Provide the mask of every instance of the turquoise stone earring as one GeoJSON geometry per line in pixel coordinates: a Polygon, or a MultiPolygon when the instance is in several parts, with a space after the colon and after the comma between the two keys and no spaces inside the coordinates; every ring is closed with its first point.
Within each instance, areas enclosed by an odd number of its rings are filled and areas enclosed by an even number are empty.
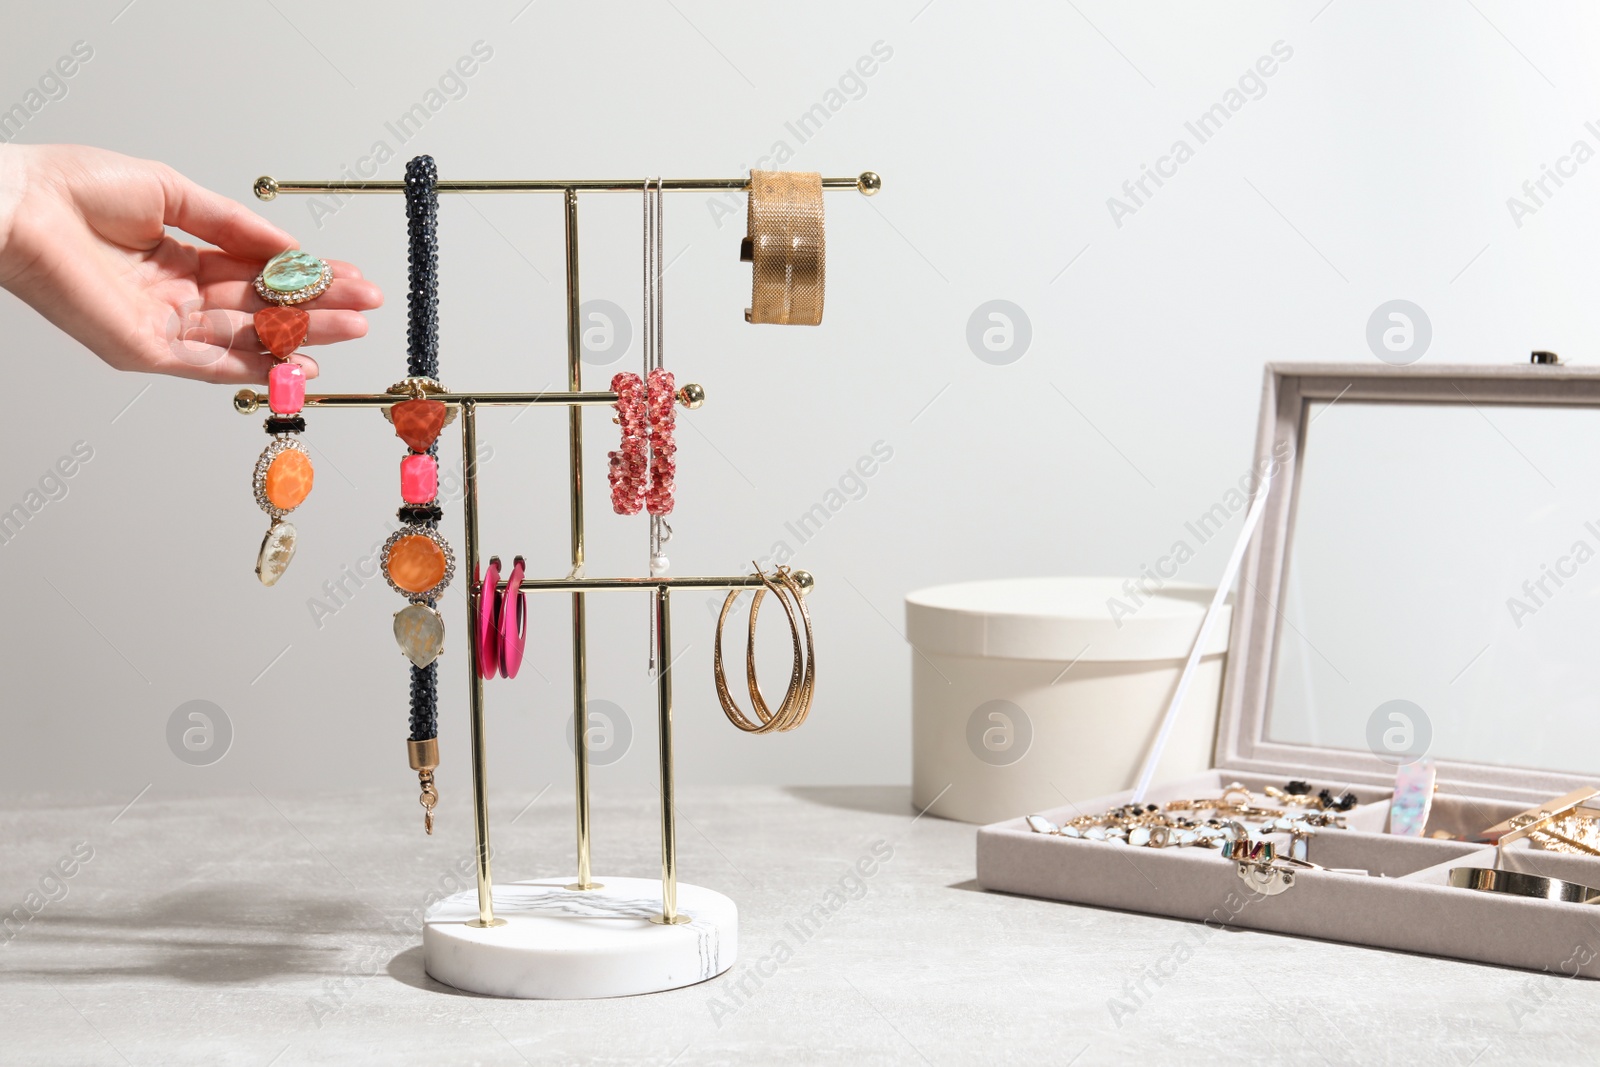
{"type": "Polygon", "coordinates": [[[319,258],[303,251],[288,250],[272,257],[254,282],[255,293],[266,303],[280,305],[293,305],[312,299],[325,291],[332,282],[332,267],[319,258]]]}

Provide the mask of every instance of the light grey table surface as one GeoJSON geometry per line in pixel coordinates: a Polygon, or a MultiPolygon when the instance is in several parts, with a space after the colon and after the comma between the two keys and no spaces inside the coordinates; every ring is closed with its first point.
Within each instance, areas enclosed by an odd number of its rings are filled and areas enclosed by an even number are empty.
{"type": "MultiPolygon", "coordinates": [[[[683,789],[680,796],[681,877],[732,896],[741,908],[740,961],[721,979],[664,994],[602,1001],[517,1002],[460,994],[426,977],[413,915],[440,891],[472,886],[470,812],[459,795],[443,809],[439,834],[425,839],[410,791],[320,798],[265,791],[221,799],[114,798],[99,804],[24,797],[5,804],[0,900],[6,909],[44,901],[30,922],[13,922],[0,946],[0,1063],[265,1065],[639,1063],[1328,1063],[1531,1064],[1600,1062],[1600,984],[1455,962],[986,893],[973,884],[974,827],[914,815],[903,787],[683,789]],[[869,879],[847,878],[874,848],[893,852],[869,879]],[[820,931],[801,942],[791,923],[822,905],[820,931]],[[75,850],[93,852],[66,880],[49,874],[75,850]]],[[[495,869],[498,880],[571,875],[571,800],[495,794],[495,869]]],[[[655,794],[616,791],[595,796],[595,874],[659,875],[655,794]]]]}

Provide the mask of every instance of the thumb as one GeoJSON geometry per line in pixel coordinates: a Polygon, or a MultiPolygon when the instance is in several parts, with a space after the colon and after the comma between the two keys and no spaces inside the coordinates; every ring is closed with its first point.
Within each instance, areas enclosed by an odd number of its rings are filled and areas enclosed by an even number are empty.
{"type": "Polygon", "coordinates": [[[239,258],[249,260],[265,260],[287,249],[298,247],[298,242],[293,237],[235,201],[204,188],[176,171],[166,167],[162,182],[165,199],[164,223],[178,228],[239,258]]]}

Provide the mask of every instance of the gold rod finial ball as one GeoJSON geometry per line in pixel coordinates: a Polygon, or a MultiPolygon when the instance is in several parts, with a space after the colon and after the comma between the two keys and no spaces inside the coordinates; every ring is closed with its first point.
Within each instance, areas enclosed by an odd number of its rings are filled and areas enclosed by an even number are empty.
{"type": "Polygon", "coordinates": [[[233,405],[238,413],[246,415],[253,414],[259,409],[260,397],[254,390],[246,388],[238,391],[233,398],[233,405]]]}
{"type": "Polygon", "coordinates": [[[254,195],[261,201],[271,201],[277,197],[279,190],[277,181],[270,176],[265,175],[257,178],[253,187],[254,195]]]}
{"type": "Polygon", "coordinates": [[[678,390],[676,395],[679,402],[686,408],[692,410],[700,408],[705,402],[706,394],[704,387],[697,383],[687,383],[678,390]]]}
{"type": "Polygon", "coordinates": [[[867,171],[858,175],[857,184],[858,191],[864,196],[872,196],[880,191],[882,184],[881,177],[875,172],[867,171]]]}
{"type": "Polygon", "coordinates": [[[803,570],[797,570],[792,573],[793,582],[802,596],[809,595],[814,587],[815,581],[813,576],[810,572],[803,570]]]}

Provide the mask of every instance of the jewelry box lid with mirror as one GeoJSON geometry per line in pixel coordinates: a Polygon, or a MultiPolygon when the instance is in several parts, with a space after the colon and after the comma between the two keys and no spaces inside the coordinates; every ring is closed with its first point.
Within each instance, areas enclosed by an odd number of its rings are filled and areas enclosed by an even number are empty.
{"type": "Polygon", "coordinates": [[[978,837],[977,875],[984,888],[1396,949],[1600,977],[1600,912],[1581,902],[1600,898],[1600,824],[1573,816],[1581,840],[1511,831],[1562,796],[1581,815],[1599,804],[1600,734],[1600,418],[1600,368],[1537,363],[1517,366],[1268,365],[1257,442],[1258,470],[1275,467],[1261,523],[1249,546],[1237,587],[1213,770],[1200,778],[1159,784],[1130,809],[1131,793],[1086,799],[983,828],[978,837]],[[1322,789],[1360,801],[1332,827],[1294,836],[1295,867],[1271,863],[1273,847],[1251,839],[1214,849],[1155,847],[1148,830],[1130,835],[1114,827],[1165,821],[1162,811],[1227,806],[1188,798],[1231,796],[1232,812],[1303,803],[1322,789]],[[1388,832],[1396,780],[1426,766],[1438,785],[1415,836],[1388,832]],[[1101,826],[1083,839],[1071,826],[1101,826]]]}

